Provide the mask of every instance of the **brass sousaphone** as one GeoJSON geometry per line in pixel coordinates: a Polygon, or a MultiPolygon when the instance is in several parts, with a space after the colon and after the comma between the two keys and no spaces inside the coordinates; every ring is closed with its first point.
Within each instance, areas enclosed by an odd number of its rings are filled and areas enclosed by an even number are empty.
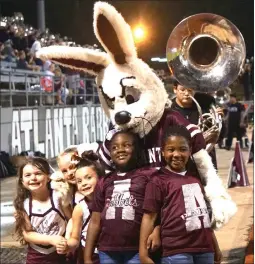
{"type": "MultiPolygon", "coordinates": [[[[168,65],[171,73],[181,85],[188,87],[200,92],[215,94],[216,91],[223,90],[235,81],[239,74],[245,61],[246,53],[245,43],[242,35],[235,25],[225,18],[221,16],[209,13],[201,13],[186,18],[177,25],[171,33],[167,43],[166,54],[168,65]]],[[[214,116],[214,125],[220,129],[221,125],[220,117],[214,116]]],[[[203,131],[203,125],[198,124],[203,131]]],[[[213,110],[213,115],[216,115],[215,110],[213,110]]],[[[200,121],[203,119],[201,115],[200,121]]]]}

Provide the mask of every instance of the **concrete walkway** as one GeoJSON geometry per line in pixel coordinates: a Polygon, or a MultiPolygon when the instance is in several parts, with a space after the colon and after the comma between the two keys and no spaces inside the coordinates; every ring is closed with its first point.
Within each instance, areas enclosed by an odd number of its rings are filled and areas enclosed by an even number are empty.
{"type": "MultiPolygon", "coordinates": [[[[246,187],[238,187],[227,189],[232,198],[238,204],[238,211],[234,217],[230,221],[227,225],[218,231],[216,231],[216,235],[223,253],[224,258],[222,264],[228,263],[231,264],[244,264],[245,252],[248,243],[249,231],[253,222],[253,164],[247,164],[247,171],[249,176],[250,186],[246,187]]],[[[25,254],[24,248],[20,248],[19,244],[15,242],[11,234],[14,225],[10,224],[8,229],[1,231],[1,264],[22,264],[24,260],[25,254]]],[[[4,211],[6,215],[5,216],[1,214],[1,220],[9,216],[10,218],[5,221],[12,221],[9,211],[12,211],[11,207],[8,205],[15,195],[16,179],[17,178],[13,177],[1,180],[1,208],[5,207],[4,211]]],[[[234,152],[233,150],[229,151],[218,149],[217,154],[219,173],[225,185],[227,182],[228,172],[231,158],[233,158],[234,152]]],[[[246,162],[249,153],[248,152],[244,150],[243,155],[246,162]]]]}
{"type": "MultiPolygon", "coordinates": [[[[216,235],[221,249],[223,253],[224,259],[223,263],[243,264],[245,256],[245,251],[248,244],[249,232],[253,222],[253,205],[254,201],[253,198],[254,176],[253,164],[247,164],[246,167],[250,183],[250,186],[244,187],[237,187],[228,189],[228,192],[236,203],[238,207],[238,210],[235,216],[230,220],[228,224],[218,231],[216,231],[216,235]]],[[[218,149],[217,154],[219,166],[219,173],[224,183],[227,184],[227,179],[230,162],[230,159],[234,156],[233,150],[229,151],[218,149]]],[[[246,161],[248,157],[248,151],[242,153],[245,161],[246,161]]]]}

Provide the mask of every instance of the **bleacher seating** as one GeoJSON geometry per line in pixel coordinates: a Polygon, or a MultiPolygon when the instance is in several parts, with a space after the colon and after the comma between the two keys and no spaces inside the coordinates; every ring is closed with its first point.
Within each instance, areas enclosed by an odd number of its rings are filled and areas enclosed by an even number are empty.
{"type": "MultiPolygon", "coordinates": [[[[69,94],[69,98],[63,99],[64,104],[85,104],[89,101],[92,103],[99,103],[94,77],[85,75],[81,76],[77,72],[77,77],[73,78],[68,78],[68,74],[60,71],[60,75],[55,72],[55,77],[51,77],[46,80],[47,76],[43,71],[42,67],[38,67],[37,59],[34,58],[34,54],[30,52],[32,45],[36,39],[40,42],[41,46],[55,45],[80,46],[67,37],[62,38],[59,34],[54,35],[47,28],[44,33],[24,23],[24,16],[20,13],[14,13],[14,17],[2,17],[0,20],[0,41],[2,45],[0,61],[0,106],[4,107],[21,106],[27,106],[40,104],[44,105],[50,103],[54,105],[59,98],[59,90],[61,90],[61,101],[62,95],[69,94]],[[53,83],[48,90],[45,84],[49,79],[53,83]],[[19,69],[19,67],[30,68],[32,70],[27,70],[19,69]],[[51,97],[51,100],[44,100],[49,97],[51,97]],[[65,93],[67,88],[70,89],[65,93]],[[7,62],[9,61],[17,61],[15,62],[7,62]]],[[[96,45],[86,45],[87,48],[98,49],[96,45]]],[[[73,72],[69,74],[75,74],[73,72]]]]}

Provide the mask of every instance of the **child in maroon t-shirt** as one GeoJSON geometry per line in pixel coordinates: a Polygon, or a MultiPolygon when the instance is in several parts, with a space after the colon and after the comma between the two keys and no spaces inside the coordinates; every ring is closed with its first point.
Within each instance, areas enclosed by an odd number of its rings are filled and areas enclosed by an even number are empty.
{"type": "MultiPolygon", "coordinates": [[[[94,250],[97,238],[99,235],[98,245],[100,264],[109,263],[117,264],[122,263],[128,264],[135,263],[140,263],[139,256],[139,243],[140,227],[143,214],[143,204],[146,186],[151,176],[157,170],[154,168],[142,168],[144,162],[143,152],[139,145],[140,143],[138,136],[130,132],[120,132],[115,134],[111,140],[110,145],[110,153],[112,161],[116,168],[116,172],[111,173],[99,181],[95,189],[93,202],[91,208],[92,214],[87,234],[84,259],[85,263],[91,263],[91,256],[94,250]]],[[[157,232],[159,241],[159,232],[157,226],[154,231],[152,230],[153,237],[157,237],[157,232]]],[[[156,244],[154,239],[151,245],[156,244]]]]}
{"type": "Polygon", "coordinates": [[[162,144],[162,153],[167,165],[154,174],[146,188],[143,208],[145,213],[142,220],[140,238],[140,259],[141,263],[154,263],[149,257],[147,248],[146,247],[147,239],[154,227],[155,221],[159,215],[161,219],[161,226],[162,256],[161,263],[164,264],[207,264],[220,263],[221,255],[216,238],[211,227],[211,223],[207,206],[204,197],[204,190],[198,178],[187,173],[186,166],[191,154],[190,144],[191,140],[190,134],[185,127],[179,126],[175,126],[169,128],[166,132],[162,144]]]}

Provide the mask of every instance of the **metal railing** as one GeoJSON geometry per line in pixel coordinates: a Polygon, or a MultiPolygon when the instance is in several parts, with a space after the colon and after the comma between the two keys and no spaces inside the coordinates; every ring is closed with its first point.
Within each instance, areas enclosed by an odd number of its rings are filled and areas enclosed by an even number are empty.
{"type": "MultiPolygon", "coordinates": [[[[22,70],[16,68],[6,67],[1,61],[0,66],[0,105],[3,107],[27,106],[48,105],[54,105],[58,104],[56,96],[60,94],[55,91],[57,84],[60,80],[58,77],[53,77],[41,72],[22,70]],[[46,91],[46,89],[42,84],[43,78],[52,78],[52,85],[51,90],[46,91]]],[[[99,103],[98,95],[94,78],[89,76],[83,77],[76,75],[76,77],[72,78],[73,82],[67,81],[69,76],[66,76],[65,80],[62,83],[62,87],[58,87],[61,91],[61,95],[64,99],[62,104],[75,105],[99,103]]]]}

